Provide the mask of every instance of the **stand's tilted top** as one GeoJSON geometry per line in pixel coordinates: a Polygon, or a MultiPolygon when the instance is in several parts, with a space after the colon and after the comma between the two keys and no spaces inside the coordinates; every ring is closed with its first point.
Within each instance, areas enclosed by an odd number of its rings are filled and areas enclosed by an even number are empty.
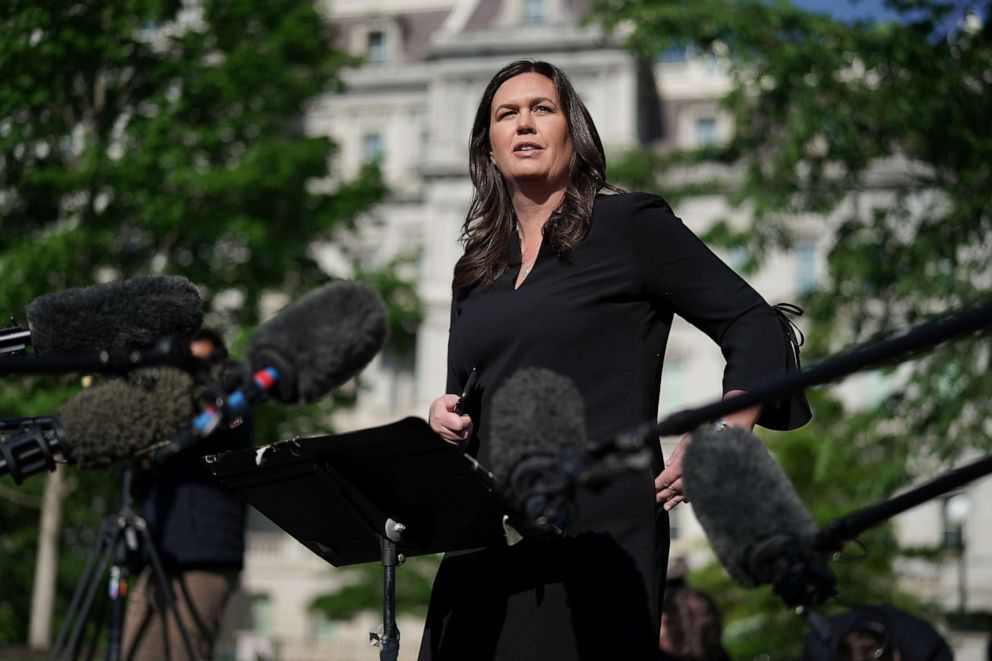
{"type": "Polygon", "coordinates": [[[234,451],[206,457],[210,469],[223,483],[244,497],[255,508],[326,561],[336,566],[378,561],[381,557],[380,540],[389,518],[406,526],[398,552],[409,556],[480,547],[503,542],[502,516],[507,507],[493,489],[487,471],[465,454],[441,440],[422,419],[411,417],[389,425],[344,434],[290,439],[259,448],[234,451]]]}

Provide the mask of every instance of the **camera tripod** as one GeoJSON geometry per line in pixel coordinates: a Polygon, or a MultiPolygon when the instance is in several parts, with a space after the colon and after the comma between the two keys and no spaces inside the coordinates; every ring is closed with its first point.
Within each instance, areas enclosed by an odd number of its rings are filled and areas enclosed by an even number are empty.
{"type": "MultiPolygon", "coordinates": [[[[81,640],[91,615],[98,587],[107,575],[107,595],[110,605],[107,627],[106,661],[119,661],[122,657],[123,627],[131,568],[145,551],[150,562],[153,578],[164,599],[167,611],[174,618],[180,633],[186,655],[192,661],[196,659],[189,634],[179,617],[176,598],[144,519],[135,512],[133,490],[134,466],[130,464],[123,469],[121,506],[117,512],[104,518],[99,533],[91,550],[49,657],[49,661],[69,661],[76,658],[81,640]]],[[[93,635],[87,658],[92,658],[98,632],[99,627],[93,635]]]]}

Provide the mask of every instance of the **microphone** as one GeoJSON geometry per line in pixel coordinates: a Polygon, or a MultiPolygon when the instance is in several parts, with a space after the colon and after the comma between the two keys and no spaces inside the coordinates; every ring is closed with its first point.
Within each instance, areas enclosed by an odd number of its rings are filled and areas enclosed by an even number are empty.
{"type": "Polygon", "coordinates": [[[103,468],[146,451],[151,447],[168,439],[195,414],[193,399],[194,381],[185,371],[164,367],[137,370],[120,379],[112,380],[83,391],[65,402],[56,412],[56,416],[29,423],[0,442],[0,476],[9,473],[18,485],[27,477],[43,470],[55,470],[55,452],[60,453],[66,461],[85,468],[103,468]]]}
{"type": "Polygon", "coordinates": [[[583,463],[583,455],[586,445],[585,412],[584,403],[576,385],[568,378],[542,368],[526,368],[517,371],[507,379],[493,397],[491,408],[490,464],[494,478],[514,513],[511,523],[522,523],[524,529],[544,534],[561,535],[574,517],[574,495],[583,463]]]}
{"type": "Polygon", "coordinates": [[[760,439],[748,432],[737,428],[718,430],[701,428],[695,431],[683,457],[683,474],[685,493],[721,564],[733,581],[750,589],[769,582],[789,606],[803,606],[823,600],[834,594],[835,577],[823,556],[812,549],[816,527],[784,472],[760,439]]]}
{"type": "Polygon", "coordinates": [[[156,451],[156,460],[164,460],[210,435],[224,421],[234,419],[269,396],[283,403],[311,403],[318,400],[366,366],[382,347],[386,333],[386,310],[375,291],[366,284],[337,280],[313,291],[255,330],[247,351],[250,377],[244,386],[219,399],[218,406],[209,406],[156,451]]]}
{"type": "Polygon", "coordinates": [[[25,307],[31,340],[38,353],[55,352],[63,353],[109,347],[148,347],[164,336],[190,337],[201,327],[203,319],[202,301],[194,285],[182,276],[157,275],[135,277],[123,281],[67,290],[38,297],[25,307]]]}
{"type": "Polygon", "coordinates": [[[344,281],[335,281],[315,290],[262,325],[253,334],[247,351],[248,363],[255,374],[267,368],[275,371],[276,382],[270,396],[284,403],[310,403],[318,400],[366,366],[382,348],[386,334],[386,309],[374,290],[366,284],[344,281]]]}

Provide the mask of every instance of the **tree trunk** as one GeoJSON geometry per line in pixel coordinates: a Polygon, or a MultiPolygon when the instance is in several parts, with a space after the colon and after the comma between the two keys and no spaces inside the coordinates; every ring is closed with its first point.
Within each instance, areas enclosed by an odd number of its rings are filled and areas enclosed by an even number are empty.
{"type": "Polygon", "coordinates": [[[56,470],[48,475],[44,490],[40,520],[37,556],[33,586],[31,613],[29,629],[29,646],[33,649],[50,649],[55,592],[58,567],[58,552],[63,510],[62,505],[67,490],[65,466],[59,464],[56,470]]]}

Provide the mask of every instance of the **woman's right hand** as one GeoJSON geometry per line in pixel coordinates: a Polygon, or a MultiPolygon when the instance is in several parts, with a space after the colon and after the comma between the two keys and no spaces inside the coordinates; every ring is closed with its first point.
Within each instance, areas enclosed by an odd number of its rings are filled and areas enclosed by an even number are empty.
{"type": "Polygon", "coordinates": [[[472,419],[467,415],[459,415],[454,411],[459,399],[459,395],[445,394],[433,401],[429,409],[428,422],[432,430],[436,432],[444,440],[460,448],[464,447],[470,438],[473,428],[472,419]]]}

